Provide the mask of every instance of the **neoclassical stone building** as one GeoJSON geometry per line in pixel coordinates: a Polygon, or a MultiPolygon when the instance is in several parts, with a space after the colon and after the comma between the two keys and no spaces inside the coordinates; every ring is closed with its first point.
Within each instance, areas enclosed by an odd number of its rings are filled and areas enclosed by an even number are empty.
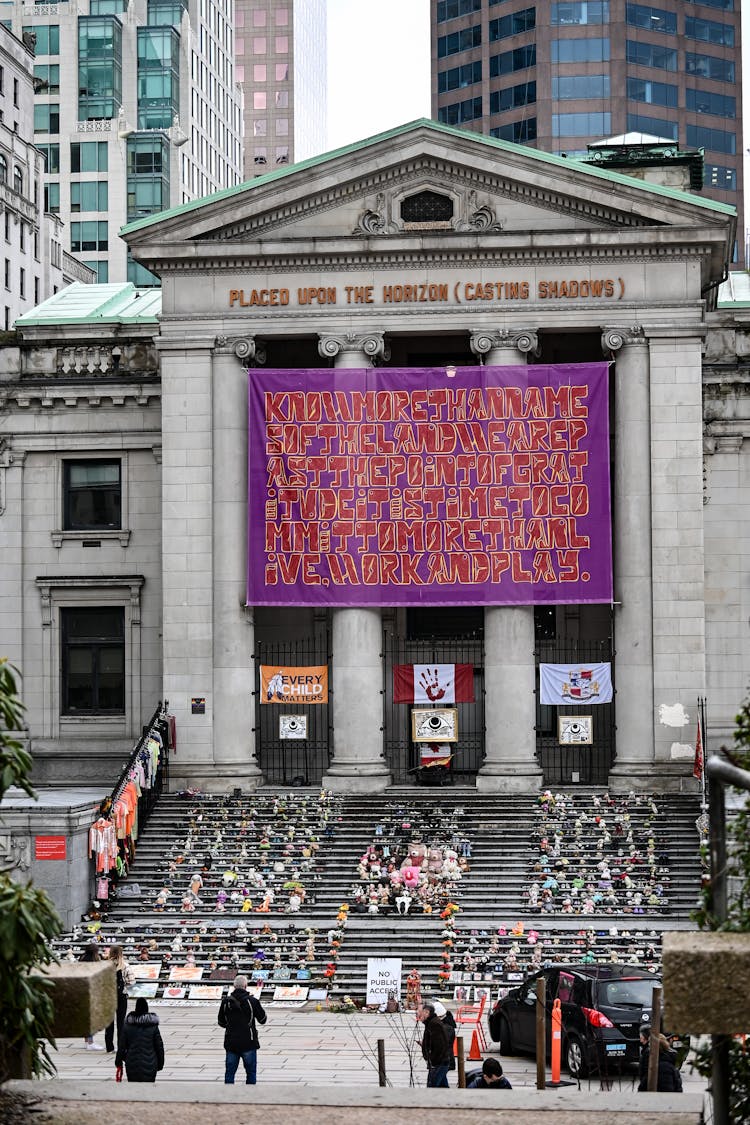
{"type": "MultiPolygon", "coordinates": [[[[110,777],[158,699],[166,698],[178,724],[173,783],[225,790],[273,781],[373,792],[411,780],[420,760],[408,706],[393,698],[395,665],[471,665],[473,701],[459,703],[451,766],[457,779],[490,791],[569,783],[690,788],[697,699],[706,696],[710,743],[726,738],[745,690],[748,661],[748,467],[747,310],[725,280],[736,224],[732,210],[709,200],[424,120],[131,225],[123,233],[135,258],[162,278],[161,298],[122,286],[73,287],[20,320],[18,344],[0,352],[3,593],[0,614],[3,649],[20,668],[38,777],[50,783],[110,777]],[[259,451],[249,439],[248,391],[273,377],[298,387],[301,371],[338,387],[400,379],[411,370],[429,392],[443,377],[491,381],[504,369],[604,365],[609,369],[608,440],[598,483],[611,502],[612,590],[594,600],[472,597],[436,604],[426,597],[279,599],[272,594],[248,605],[247,562],[270,552],[248,520],[248,456],[251,464],[250,509],[267,483],[252,475],[259,451]],[[609,663],[615,690],[614,703],[556,709],[540,702],[538,665],[609,663]],[[260,667],[329,668],[328,704],[266,705],[260,694],[260,667]],[[592,742],[576,746],[561,742],[558,718],[592,716],[592,742]],[[280,714],[306,722],[306,739],[281,737],[280,714]]],[[[289,545],[287,566],[307,548],[289,545]]]]}

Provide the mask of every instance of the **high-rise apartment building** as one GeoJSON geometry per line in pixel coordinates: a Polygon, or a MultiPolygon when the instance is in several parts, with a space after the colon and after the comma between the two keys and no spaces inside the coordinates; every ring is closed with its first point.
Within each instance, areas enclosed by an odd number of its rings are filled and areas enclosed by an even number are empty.
{"type": "Polygon", "coordinates": [[[242,93],[234,78],[233,0],[78,0],[77,4],[26,5],[20,0],[0,4],[4,24],[32,44],[35,89],[33,137],[47,159],[43,206],[63,222],[64,247],[96,271],[99,282],[129,280],[139,285],[156,284],[158,279],[131,260],[117,230],[125,223],[237,184],[242,178],[242,93]]]}
{"type": "Polygon", "coordinates": [[[10,330],[18,316],[30,310],[73,280],[86,282],[94,279],[87,268],[64,252],[62,242],[62,222],[44,212],[44,156],[34,145],[34,57],[29,43],[16,37],[7,27],[0,26],[0,266],[3,283],[0,305],[0,331],[10,330]]]}
{"type": "Polygon", "coordinates": [[[738,207],[740,251],[742,246],[742,116],[740,0],[660,0],[656,5],[616,0],[431,0],[433,117],[444,122],[555,153],[584,155],[587,143],[634,132],[677,142],[680,147],[705,149],[704,194],[738,207]]]}
{"type": "Polygon", "coordinates": [[[326,51],[326,0],[236,0],[236,43],[237,79],[244,85],[245,178],[249,179],[284,165],[321,153],[326,147],[327,80],[326,51]]]}

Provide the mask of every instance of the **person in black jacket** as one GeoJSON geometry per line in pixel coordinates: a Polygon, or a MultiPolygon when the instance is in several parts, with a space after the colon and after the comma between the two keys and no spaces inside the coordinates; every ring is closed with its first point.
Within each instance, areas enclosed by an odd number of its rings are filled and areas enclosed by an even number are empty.
{"type": "Polygon", "coordinates": [[[417,1011],[417,1018],[424,1026],[422,1045],[422,1054],[428,1066],[427,1087],[449,1087],[447,1075],[453,1057],[449,1037],[445,1024],[436,1013],[434,1001],[424,999],[417,1011]]]}
{"type": "Polygon", "coordinates": [[[119,1068],[124,1065],[128,1082],[155,1082],[157,1072],[164,1067],[164,1049],[159,1027],[159,1019],[155,1012],[150,1014],[147,999],[137,998],[134,1011],[126,1016],[114,1064],[119,1068]]]}
{"type": "MultiPolygon", "coordinates": [[[[659,1052],[656,1092],[683,1092],[682,1080],[679,1071],[675,1065],[675,1053],[671,1048],[664,1034],[658,1036],[659,1052]]],[[[640,1033],[641,1041],[641,1053],[639,1065],[639,1075],[640,1079],[638,1090],[642,1092],[648,1092],[648,1075],[650,1051],[650,1029],[642,1028],[640,1033]]]]}
{"type": "Polygon", "coordinates": [[[466,1075],[467,1081],[467,1089],[512,1089],[511,1085],[503,1073],[503,1069],[499,1061],[493,1058],[484,1060],[481,1070],[466,1075]]]}
{"type": "Polygon", "coordinates": [[[246,1074],[246,1084],[256,1084],[257,1052],[259,1044],[256,1024],[266,1024],[266,1014],[259,1001],[247,991],[247,977],[239,974],[234,981],[234,990],[229,994],[223,995],[218,1015],[218,1025],[225,1028],[224,1047],[226,1055],[224,1084],[233,1084],[240,1060],[242,1060],[246,1074]]]}
{"type": "Polygon", "coordinates": [[[119,1048],[124,1022],[126,1017],[128,1000],[127,989],[135,980],[132,968],[124,958],[123,945],[114,943],[109,949],[107,958],[114,963],[116,971],[117,993],[117,1004],[115,1020],[105,1029],[105,1045],[108,1052],[112,1053],[115,1049],[115,1028],[117,1032],[117,1043],[119,1048]]]}

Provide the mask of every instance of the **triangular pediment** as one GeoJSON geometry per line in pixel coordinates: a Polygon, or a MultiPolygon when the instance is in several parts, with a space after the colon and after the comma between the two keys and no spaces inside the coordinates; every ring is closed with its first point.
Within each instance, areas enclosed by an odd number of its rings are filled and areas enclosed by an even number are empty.
{"type": "Polygon", "coordinates": [[[228,257],[257,253],[272,244],[277,252],[314,246],[334,252],[341,240],[366,239],[373,250],[416,236],[445,240],[454,248],[481,235],[499,251],[534,236],[562,240],[600,235],[629,235],[632,241],[649,243],[653,232],[680,232],[683,240],[695,235],[712,242],[711,258],[722,258],[734,237],[732,209],[706,199],[552,155],[422,120],[348,147],[266,175],[234,188],[130,225],[122,231],[138,260],[157,262],[162,270],[188,253],[194,258],[215,255],[219,245],[228,257]]]}

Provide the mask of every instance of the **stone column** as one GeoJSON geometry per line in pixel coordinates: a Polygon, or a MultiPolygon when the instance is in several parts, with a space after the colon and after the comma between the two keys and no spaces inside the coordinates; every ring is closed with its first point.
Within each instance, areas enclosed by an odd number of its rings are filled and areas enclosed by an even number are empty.
{"type": "MultiPolygon", "coordinates": [[[[536,758],[535,636],[533,606],[487,606],[484,613],[485,685],[485,759],[477,777],[476,786],[479,791],[535,791],[542,783],[542,772],[536,758]]],[[[528,355],[538,355],[538,337],[535,331],[503,331],[494,333],[473,332],[470,342],[473,352],[483,357],[486,366],[511,366],[524,364],[528,355]]]]}
{"type": "Polygon", "coordinates": [[[255,757],[254,638],[253,608],[246,606],[248,465],[248,364],[265,362],[265,357],[252,338],[229,338],[221,336],[216,339],[212,364],[214,565],[213,570],[213,720],[214,769],[211,787],[229,790],[235,786],[252,789],[264,781],[255,757]]]}
{"type": "MultiPolygon", "coordinates": [[[[323,782],[324,787],[340,792],[382,792],[390,783],[390,775],[383,754],[383,712],[382,625],[380,609],[360,608],[333,609],[332,617],[334,756],[323,782]]],[[[335,367],[359,369],[371,367],[373,359],[387,354],[381,333],[350,334],[320,336],[319,351],[323,358],[333,358],[335,367]]]]}
{"type": "Polygon", "coordinates": [[[650,379],[649,348],[640,325],[626,328],[606,328],[601,336],[604,353],[615,353],[614,386],[615,407],[613,544],[615,615],[615,655],[613,672],[616,688],[617,758],[610,775],[612,788],[629,789],[636,785],[647,786],[654,757],[653,629],[652,594],[650,379]]]}

